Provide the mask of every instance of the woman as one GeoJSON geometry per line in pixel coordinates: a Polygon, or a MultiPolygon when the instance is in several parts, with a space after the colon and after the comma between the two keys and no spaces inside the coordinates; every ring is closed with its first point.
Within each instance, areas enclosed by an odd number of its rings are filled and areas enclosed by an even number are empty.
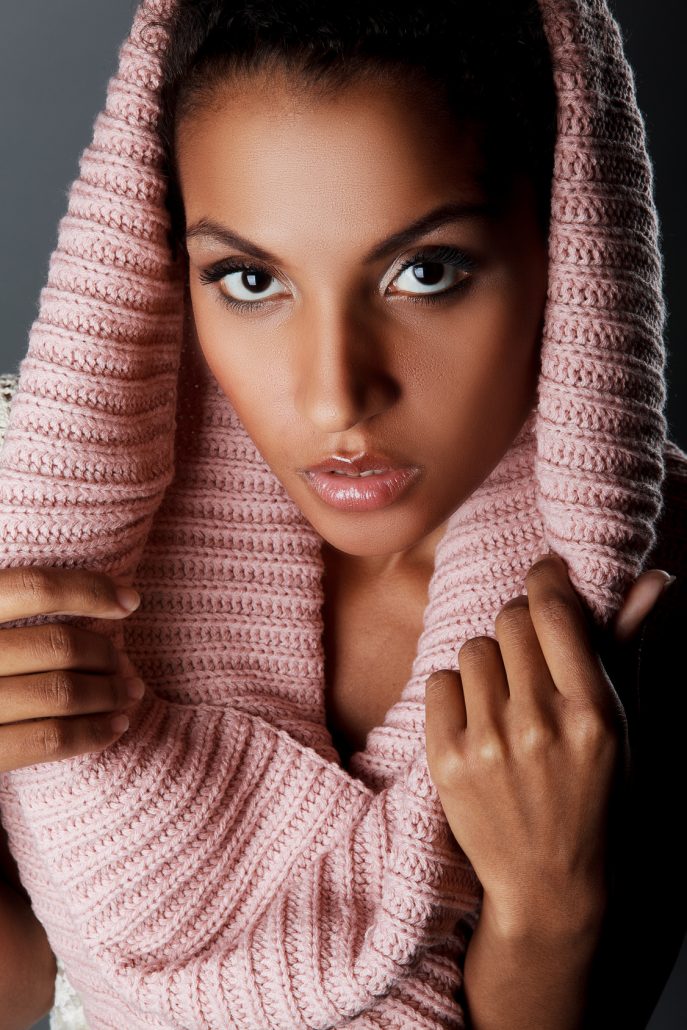
{"type": "Polygon", "coordinates": [[[685,557],[662,519],[687,458],[666,436],[662,292],[650,163],[618,30],[603,2],[489,3],[474,11],[388,5],[323,15],[318,5],[150,2],[140,5],[70,199],[0,453],[4,595],[15,599],[5,625],[5,677],[67,672],[66,711],[23,713],[53,716],[59,760],[10,761],[0,784],[0,811],[20,879],[92,1027],[396,1027],[582,1026],[609,899],[611,800],[630,760],[621,682],[598,660],[609,622],[650,557],[657,568],[624,629],[634,629],[655,598],[664,556],[685,557]],[[82,699],[119,673],[139,673],[146,689],[120,736],[103,733],[82,699]],[[113,613],[114,583],[136,586],[143,600],[130,616],[113,613]],[[349,482],[340,474],[362,454],[370,460],[349,482]],[[545,748],[526,747],[528,728],[545,748]]]}

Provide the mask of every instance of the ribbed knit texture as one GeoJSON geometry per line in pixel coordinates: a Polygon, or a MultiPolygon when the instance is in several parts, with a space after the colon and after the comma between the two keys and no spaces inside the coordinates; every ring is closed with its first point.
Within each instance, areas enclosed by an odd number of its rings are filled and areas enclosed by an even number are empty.
{"type": "Polygon", "coordinates": [[[427,768],[424,741],[424,683],[432,669],[458,668],[457,653],[467,637],[494,632],[494,618],[504,601],[522,591],[529,565],[550,547],[566,558],[572,581],[601,625],[611,617],[656,541],[668,453],[682,469],[687,457],[667,439],[662,264],[650,158],[621,34],[604,0],[541,0],[559,102],[550,242],[550,271],[537,406],[499,465],[452,517],[438,548],[418,650],[403,694],[344,771],[324,721],[321,539],[287,495],[192,346],[180,267],[169,255],[160,144],[153,132],[164,33],[145,24],[168,9],[170,0],[146,0],[137,10],[62,219],[0,454],[0,566],[54,565],[102,570],[140,589],[143,605],[123,622],[47,615],[6,623],[7,627],[66,621],[110,636],[146,681],[147,693],[128,732],[104,752],[17,770],[0,776],[0,814],[32,904],[83,1003],[91,1030],[374,1027],[433,1030],[465,1025],[456,996],[470,932],[480,914],[480,883],[449,829],[427,768]]]}

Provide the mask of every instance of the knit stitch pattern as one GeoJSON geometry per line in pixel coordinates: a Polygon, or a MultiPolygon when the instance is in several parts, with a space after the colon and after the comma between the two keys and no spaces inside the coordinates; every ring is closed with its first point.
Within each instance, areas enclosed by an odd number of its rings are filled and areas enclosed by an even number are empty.
{"type": "Polygon", "coordinates": [[[687,457],[667,439],[662,261],[644,127],[619,30],[604,0],[540,0],[559,102],[549,247],[550,265],[537,404],[502,460],[453,516],[439,545],[417,652],[404,692],[344,770],[325,722],[321,540],[263,459],[199,354],[179,261],[170,255],[161,147],[154,130],[165,32],[153,20],[165,16],[173,0],[142,0],[72,186],[29,339],[0,456],[0,565],[84,567],[105,572],[141,591],[142,606],[124,621],[41,615],[6,626],[64,622],[102,632],[125,653],[148,688],[127,732],[104,752],[15,770],[0,777],[0,816],[33,906],[83,1003],[90,1030],[364,1028],[416,1029],[465,1026],[459,1001],[464,954],[481,905],[481,885],[447,823],[428,771],[424,743],[424,683],[434,668],[459,669],[457,654],[467,637],[494,633],[494,618],[504,601],[521,592],[530,563],[550,548],[561,554],[599,626],[606,625],[657,541],[669,453],[681,464],[687,457]]]}

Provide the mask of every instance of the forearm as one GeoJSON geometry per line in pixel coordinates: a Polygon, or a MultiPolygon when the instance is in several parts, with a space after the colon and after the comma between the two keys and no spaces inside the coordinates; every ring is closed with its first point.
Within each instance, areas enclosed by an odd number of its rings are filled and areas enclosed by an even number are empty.
{"type": "Polygon", "coordinates": [[[603,922],[603,910],[590,909],[589,917],[575,927],[560,931],[544,926],[518,931],[507,931],[501,927],[485,895],[481,914],[470,941],[465,958],[462,997],[468,1026],[474,1030],[530,1030],[534,1025],[539,1030],[579,1030],[583,1027],[588,981],[603,922]]]}
{"type": "Polygon", "coordinates": [[[0,822],[0,882],[5,882],[11,886],[29,903],[29,897],[21,882],[16,861],[10,850],[6,831],[0,822]]]}
{"type": "Polygon", "coordinates": [[[25,1030],[46,1015],[53,1005],[55,981],[57,971],[55,958],[42,925],[27,902],[4,880],[0,878],[0,1011],[2,1015],[2,1030],[25,1030]]]}

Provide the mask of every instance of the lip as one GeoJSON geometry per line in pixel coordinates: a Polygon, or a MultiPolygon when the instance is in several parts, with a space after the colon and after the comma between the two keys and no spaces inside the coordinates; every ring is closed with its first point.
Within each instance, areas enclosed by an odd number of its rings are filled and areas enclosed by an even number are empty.
{"type": "Polygon", "coordinates": [[[345,511],[369,511],[384,508],[395,502],[419,477],[421,470],[416,466],[394,466],[389,458],[377,452],[367,452],[352,458],[333,455],[306,469],[299,470],[315,493],[330,506],[345,511]],[[349,473],[356,472],[358,476],[341,474],[334,469],[349,473]],[[359,476],[360,472],[373,472],[372,476],[359,476]],[[377,473],[373,470],[384,470],[377,473]]]}
{"type": "Polygon", "coordinates": [[[375,470],[390,471],[398,470],[406,467],[381,452],[371,451],[366,451],[355,455],[333,454],[301,471],[305,472],[324,473],[331,472],[335,469],[345,473],[361,473],[375,470]]]}

